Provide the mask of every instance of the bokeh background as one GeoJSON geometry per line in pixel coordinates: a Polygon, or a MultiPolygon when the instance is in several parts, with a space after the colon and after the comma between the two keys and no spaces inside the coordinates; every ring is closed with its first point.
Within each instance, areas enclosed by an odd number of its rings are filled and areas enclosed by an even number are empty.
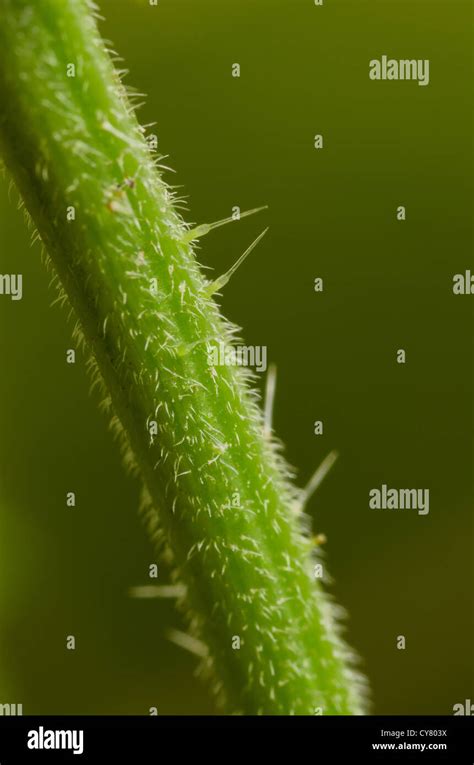
{"type": "MultiPolygon", "coordinates": [[[[274,423],[302,485],[329,450],[337,447],[341,458],[310,506],[314,530],[327,535],[326,553],[336,599],[349,611],[347,638],[361,656],[373,689],[374,713],[452,714],[453,705],[473,697],[472,442],[472,296],[452,296],[452,275],[472,267],[472,3],[425,0],[326,0],[321,8],[309,0],[160,0],[157,7],[133,0],[101,0],[102,30],[132,71],[126,82],[149,95],[139,113],[142,123],[156,122],[160,145],[176,175],[167,177],[188,195],[188,219],[202,223],[230,215],[231,207],[271,206],[265,214],[219,230],[202,241],[201,262],[222,272],[267,224],[271,232],[225,290],[223,311],[243,328],[246,342],[266,346],[279,371],[274,423]],[[431,489],[431,514],[368,510],[368,491],[383,484],[431,489]],[[431,59],[431,83],[425,88],[409,82],[370,82],[367,62],[381,56],[431,59]],[[398,348],[406,349],[408,363],[399,366],[394,359],[398,348]],[[407,222],[396,221],[396,206],[407,205],[407,222]],[[313,421],[324,420],[324,436],[313,435],[313,421]],[[316,276],[324,277],[324,293],[312,291],[316,276]],[[324,135],[324,150],[313,149],[315,133],[324,135]],[[406,651],[396,650],[396,636],[406,635],[406,651]],[[241,63],[241,79],[231,78],[231,65],[241,63]]],[[[146,714],[152,705],[162,714],[209,714],[215,711],[205,688],[194,677],[195,659],[165,639],[166,628],[181,625],[171,603],[129,598],[128,587],[145,583],[154,555],[137,515],[138,485],[123,472],[117,450],[90,389],[82,356],[71,366],[64,359],[72,343],[65,310],[50,306],[55,296],[8,183],[0,182],[0,272],[23,274],[23,301],[0,297],[0,703],[22,703],[24,713],[146,714]],[[65,492],[76,491],[77,507],[66,508],[65,492]],[[66,651],[67,634],[76,635],[77,651],[66,651]]]]}

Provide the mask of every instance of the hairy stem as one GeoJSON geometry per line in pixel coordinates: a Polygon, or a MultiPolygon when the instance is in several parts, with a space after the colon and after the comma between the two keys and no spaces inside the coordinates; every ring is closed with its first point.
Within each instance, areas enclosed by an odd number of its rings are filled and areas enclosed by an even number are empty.
{"type": "Polygon", "coordinates": [[[338,632],[332,609],[314,573],[314,550],[302,527],[298,493],[272,440],[263,434],[263,418],[245,372],[234,365],[209,365],[211,350],[233,344],[233,328],[223,320],[193,254],[192,237],[179,214],[98,33],[92,7],[84,0],[0,0],[0,96],[1,100],[0,141],[5,163],[20,191],[78,320],[106,392],[106,402],[129,448],[128,457],[142,477],[150,506],[148,513],[155,538],[157,514],[180,581],[186,586],[185,604],[191,632],[209,647],[203,662],[231,711],[274,714],[351,714],[363,711],[361,684],[338,632]]]}

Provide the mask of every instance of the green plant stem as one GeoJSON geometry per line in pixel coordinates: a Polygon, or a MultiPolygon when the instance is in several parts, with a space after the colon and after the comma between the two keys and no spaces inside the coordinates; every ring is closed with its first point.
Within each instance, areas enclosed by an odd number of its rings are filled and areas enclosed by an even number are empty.
{"type": "Polygon", "coordinates": [[[187,586],[185,602],[191,631],[209,647],[204,663],[231,711],[250,713],[313,714],[318,707],[325,714],[351,714],[363,711],[361,685],[339,635],[331,605],[313,574],[315,562],[312,544],[302,529],[297,493],[274,444],[264,437],[262,417],[245,372],[239,367],[209,365],[209,348],[233,343],[233,330],[220,315],[193,254],[186,227],[175,208],[172,194],[162,179],[118,77],[98,33],[91,9],[84,0],[0,0],[0,98],[2,105],[0,140],[4,159],[40,235],[94,357],[115,422],[129,446],[128,458],[138,469],[153,507],[149,515],[155,528],[156,510],[180,580],[187,586]]]}

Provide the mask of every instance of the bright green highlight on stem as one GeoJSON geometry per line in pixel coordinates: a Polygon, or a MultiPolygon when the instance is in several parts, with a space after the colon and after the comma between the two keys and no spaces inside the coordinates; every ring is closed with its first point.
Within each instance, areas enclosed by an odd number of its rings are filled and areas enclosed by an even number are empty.
{"type": "Polygon", "coordinates": [[[92,8],[83,0],[0,0],[0,98],[2,106],[0,138],[3,157],[44,243],[65,294],[73,306],[105,392],[105,401],[126,446],[126,457],[144,480],[151,534],[173,559],[177,580],[186,586],[183,602],[191,633],[209,646],[202,665],[231,712],[277,714],[350,714],[363,712],[363,681],[352,669],[349,653],[339,636],[333,610],[315,576],[314,548],[302,527],[301,495],[294,487],[276,446],[263,432],[263,418],[244,368],[209,365],[210,352],[234,343],[234,330],[222,317],[193,254],[191,233],[173,206],[173,196],[163,180],[97,30],[92,8]]]}

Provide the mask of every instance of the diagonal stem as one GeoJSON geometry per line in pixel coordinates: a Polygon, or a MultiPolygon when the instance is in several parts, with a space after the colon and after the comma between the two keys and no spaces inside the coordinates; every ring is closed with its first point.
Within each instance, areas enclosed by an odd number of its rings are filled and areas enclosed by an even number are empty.
{"type": "Polygon", "coordinates": [[[249,713],[313,714],[316,708],[327,714],[352,714],[363,710],[359,678],[353,671],[327,598],[313,573],[312,547],[295,510],[299,496],[273,443],[263,436],[263,419],[244,368],[208,365],[212,347],[233,343],[233,328],[223,320],[195,259],[186,227],[173,205],[173,196],[162,179],[98,33],[90,6],[83,0],[0,0],[0,98],[3,106],[0,121],[0,145],[4,159],[47,250],[64,291],[77,315],[115,424],[126,445],[126,458],[141,475],[150,507],[148,514],[152,533],[158,540],[157,511],[164,541],[172,553],[178,578],[186,587],[185,607],[193,637],[206,643],[209,650],[203,661],[231,710],[249,713]]]}

